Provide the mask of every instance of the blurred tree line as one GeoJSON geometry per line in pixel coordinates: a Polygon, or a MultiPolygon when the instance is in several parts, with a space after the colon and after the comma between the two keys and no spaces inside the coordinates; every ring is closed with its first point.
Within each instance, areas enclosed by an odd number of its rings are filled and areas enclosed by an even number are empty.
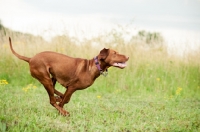
{"type": "MultiPolygon", "coordinates": [[[[65,43],[64,44],[68,43],[68,45],[79,45],[86,46],[86,47],[102,45],[106,47],[110,47],[113,48],[118,47],[118,48],[122,47],[126,45],[145,47],[153,48],[158,47],[162,47],[164,42],[164,40],[161,34],[157,32],[149,32],[144,30],[138,31],[137,35],[133,35],[132,36],[131,31],[127,30],[131,28],[127,27],[124,27],[119,25],[116,29],[112,29],[111,31],[100,34],[96,37],[91,37],[93,38],[80,40],[78,38],[74,37],[70,37],[68,34],[55,36],[51,41],[50,43],[65,43]],[[129,36],[128,38],[126,37],[129,36]]],[[[34,44],[34,41],[38,43],[38,41],[42,44],[46,44],[50,42],[45,41],[41,36],[35,36],[31,34],[14,31],[3,26],[0,19],[0,43],[7,42],[9,36],[13,38],[19,39],[23,39],[23,41],[33,42],[34,44]]]]}

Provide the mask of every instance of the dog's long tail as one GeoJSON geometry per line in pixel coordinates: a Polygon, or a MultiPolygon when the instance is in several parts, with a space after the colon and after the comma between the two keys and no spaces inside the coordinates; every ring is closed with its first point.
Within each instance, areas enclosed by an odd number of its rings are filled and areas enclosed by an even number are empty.
{"type": "Polygon", "coordinates": [[[12,46],[11,38],[9,36],[10,48],[11,50],[14,55],[18,57],[18,58],[27,62],[31,61],[30,60],[30,58],[23,56],[22,56],[15,52],[12,46]]]}

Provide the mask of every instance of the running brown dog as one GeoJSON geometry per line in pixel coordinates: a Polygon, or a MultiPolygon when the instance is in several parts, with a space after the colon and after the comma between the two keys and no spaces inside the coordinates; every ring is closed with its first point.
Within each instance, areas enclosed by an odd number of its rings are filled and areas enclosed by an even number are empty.
{"type": "Polygon", "coordinates": [[[20,59],[25,61],[29,63],[31,75],[39,81],[45,88],[48,93],[51,105],[55,107],[59,112],[60,114],[66,116],[70,113],[63,109],[64,104],[68,103],[73,93],[77,90],[81,90],[86,88],[92,85],[96,78],[102,74],[104,75],[108,68],[112,66],[122,69],[126,67],[126,62],[130,58],[110,49],[102,49],[99,54],[94,58],[90,60],[78,58],[73,58],[59,53],[47,51],[36,54],[34,57],[30,58],[20,55],[14,51],[12,45],[11,38],[9,37],[10,46],[12,53],[20,59]],[[65,87],[66,89],[65,93],[63,94],[56,90],[55,86],[57,80],[61,85],[65,87]],[[58,95],[55,98],[54,94],[58,95]]]}

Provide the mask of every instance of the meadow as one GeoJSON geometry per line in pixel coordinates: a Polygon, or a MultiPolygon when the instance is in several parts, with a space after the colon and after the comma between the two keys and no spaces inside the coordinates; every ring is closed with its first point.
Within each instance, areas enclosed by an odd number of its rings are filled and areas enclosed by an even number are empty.
{"type": "MultiPolygon", "coordinates": [[[[200,62],[199,58],[200,54],[199,50],[193,52],[182,57],[173,56],[168,53],[163,41],[159,39],[149,40],[144,36],[139,39],[135,37],[128,42],[123,39],[123,35],[117,32],[113,32],[90,39],[79,40],[68,36],[58,36],[54,38],[49,42],[44,40],[39,36],[36,36],[9,31],[1,31],[0,51],[0,131],[19,132],[19,131],[28,132],[32,131],[37,132],[45,132],[50,131],[55,132],[59,131],[64,132],[86,132],[84,131],[93,132],[132,132],[137,131],[144,132],[146,131],[151,132],[159,131],[174,132],[178,131],[185,132],[196,132],[200,131],[200,62]],[[42,51],[49,50],[65,54],[70,56],[91,59],[98,54],[101,49],[105,47],[114,49],[130,57],[126,68],[122,70],[115,68],[109,68],[107,77],[100,76],[91,87],[74,93],[69,103],[64,106],[66,110],[70,112],[70,117],[64,117],[59,115],[58,111],[49,104],[49,99],[47,93],[41,84],[36,80],[32,78],[29,71],[29,67],[27,63],[16,58],[10,51],[8,37],[12,37],[13,46],[16,51],[22,55],[30,57],[42,51]]],[[[64,92],[65,88],[56,83],[56,88],[60,91],[64,92]]]]}

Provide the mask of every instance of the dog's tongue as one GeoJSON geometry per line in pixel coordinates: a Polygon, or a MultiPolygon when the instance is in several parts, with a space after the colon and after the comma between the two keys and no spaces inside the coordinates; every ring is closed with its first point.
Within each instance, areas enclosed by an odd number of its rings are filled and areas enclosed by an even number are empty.
{"type": "Polygon", "coordinates": [[[113,66],[121,67],[122,68],[126,67],[126,63],[114,63],[113,66]]]}

